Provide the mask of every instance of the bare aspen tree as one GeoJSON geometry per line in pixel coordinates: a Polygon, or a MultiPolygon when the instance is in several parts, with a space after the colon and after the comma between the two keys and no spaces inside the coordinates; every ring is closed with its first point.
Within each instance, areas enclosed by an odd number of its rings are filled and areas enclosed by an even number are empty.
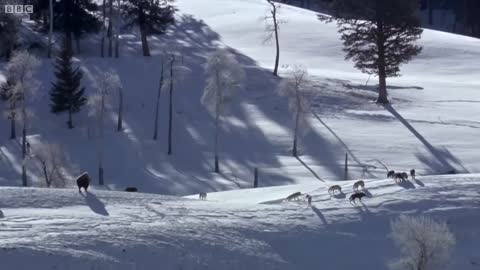
{"type": "Polygon", "coordinates": [[[118,90],[121,86],[119,78],[116,72],[110,70],[104,73],[102,73],[98,79],[97,92],[89,98],[88,104],[90,108],[90,114],[94,117],[97,124],[98,132],[98,169],[99,185],[104,185],[103,150],[104,152],[104,135],[105,119],[105,115],[107,111],[111,109],[110,101],[110,97],[114,91],[118,90]]]}
{"type": "Polygon", "coordinates": [[[214,170],[216,173],[220,173],[219,162],[219,153],[220,122],[221,118],[225,113],[225,108],[228,101],[231,100],[235,91],[241,88],[245,77],[245,73],[240,65],[232,54],[226,50],[221,49],[213,53],[209,58],[205,67],[207,78],[207,83],[202,96],[201,101],[214,116],[215,120],[214,151],[214,170]]]}
{"type": "Polygon", "coordinates": [[[157,140],[158,138],[158,129],[159,115],[160,99],[164,86],[164,70],[165,66],[164,61],[164,55],[162,55],[160,61],[161,61],[160,76],[158,89],[157,94],[155,110],[155,116],[154,129],[153,140],[157,140]]]}
{"type": "Polygon", "coordinates": [[[34,56],[24,51],[15,52],[7,65],[7,77],[12,79],[14,84],[13,89],[13,97],[20,101],[20,115],[22,122],[22,160],[23,158],[22,167],[22,185],[27,187],[26,157],[27,159],[27,140],[26,138],[28,122],[28,108],[30,101],[34,96],[38,87],[38,82],[33,77],[34,72],[40,64],[40,61],[34,56]]]}
{"type": "Polygon", "coordinates": [[[306,70],[299,67],[295,67],[290,73],[290,77],[286,79],[280,84],[279,91],[282,95],[287,96],[289,100],[289,106],[290,110],[294,115],[294,135],[292,153],[294,157],[298,157],[298,142],[301,135],[305,133],[308,129],[308,122],[305,114],[308,110],[308,104],[306,99],[304,93],[308,78],[308,74],[306,70]]]}
{"type": "Polygon", "coordinates": [[[264,17],[266,25],[265,27],[265,31],[267,35],[264,40],[264,43],[271,41],[273,39],[275,40],[275,44],[276,52],[274,68],[273,73],[274,76],[278,76],[278,70],[280,55],[279,32],[279,25],[286,22],[278,19],[278,11],[281,6],[272,0],[266,0],[270,6],[269,14],[271,14],[264,17]]]}
{"type": "Polygon", "coordinates": [[[117,0],[116,20],[115,25],[116,26],[115,35],[114,40],[115,38],[115,58],[119,58],[119,51],[120,43],[119,45],[120,40],[119,37],[120,33],[121,15],[121,0],[117,0]]]}

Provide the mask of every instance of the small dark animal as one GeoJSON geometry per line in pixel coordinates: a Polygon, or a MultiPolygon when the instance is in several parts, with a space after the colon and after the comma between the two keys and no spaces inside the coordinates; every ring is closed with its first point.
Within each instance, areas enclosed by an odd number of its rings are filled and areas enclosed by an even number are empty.
{"type": "Polygon", "coordinates": [[[357,192],[359,193],[355,193],[350,196],[349,201],[352,202],[353,200],[354,204],[356,199],[357,199],[361,201],[362,201],[361,199],[366,196],[366,194],[362,192],[357,192]]]}
{"type": "MultiPolygon", "coordinates": [[[[403,182],[404,181],[406,181],[406,176],[405,178],[406,173],[395,173],[393,177],[393,178],[396,183],[398,179],[399,180],[403,182]]],[[[407,176],[408,178],[408,175],[407,176]]]]}
{"type": "Polygon", "coordinates": [[[360,186],[363,190],[365,186],[364,181],[360,180],[356,182],[353,185],[353,190],[354,192],[358,192],[359,190],[359,188],[360,186]]]}
{"type": "Polygon", "coordinates": [[[297,200],[298,200],[301,195],[302,195],[301,192],[296,192],[290,195],[286,198],[286,201],[297,200]]]}
{"type": "Polygon", "coordinates": [[[87,192],[90,182],[90,178],[87,172],[83,172],[79,177],[77,177],[76,181],[79,191],[80,192],[81,192],[81,188],[84,188],[85,192],[87,192]]]}
{"type": "Polygon", "coordinates": [[[415,178],[416,174],[415,169],[411,169],[413,170],[410,170],[410,176],[413,177],[411,178],[415,180],[415,178]]]}
{"type": "Polygon", "coordinates": [[[405,172],[400,173],[402,174],[403,178],[406,178],[404,179],[408,180],[408,174],[405,172]]]}
{"type": "Polygon", "coordinates": [[[128,187],[124,189],[126,190],[124,191],[129,192],[136,192],[139,190],[135,187],[128,187]]]}
{"type": "Polygon", "coordinates": [[[389,172],[388,170],[387,177],[388,178],[392,178],[394,176],[395,172],[394,170],[390,170],[389,172]]]}
{"type": "Polygon", "coordinates": [[[202,200],[206,200],[207,196],[207,193],[203,192],[199,193],[199,199],[202,200]]]}
{"type": "Polygon", "coordinates": [[[312,198],[309,194],[308,195],[307,193],[306,198],[309,206],[310,204],[311,206],[312,198]]]}
{"type": "Polygon", "coordinates": [[[341,186],[337,185],[335,185],[331,186],[328,190],[328,193],[332,195],[333,194],[335,194],[335,191],[340,191],[338,192],[342,193],[342,189],[341,186]]]}

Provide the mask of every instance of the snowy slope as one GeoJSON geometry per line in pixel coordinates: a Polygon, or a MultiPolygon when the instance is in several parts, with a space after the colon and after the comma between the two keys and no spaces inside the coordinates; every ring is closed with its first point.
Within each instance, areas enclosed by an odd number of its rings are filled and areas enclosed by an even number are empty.
{"type": "MultiPolygon", "coordinates": [[[[87,195],[70,190],[23,188],[0,188],[0,210],[4,213],[0,220],[0,259],[4,269],[70,269],[214,269],[351,269],[359,265],[364,269],[386,269],[386,263],[399,255],[388,236],[390,219],[402,214],[426,214],[440,221],[446,221],[456,237],[457,245],[450,265],[451,269],[475,270],[480,262],[478,251],[480,218],[479,206],[480,175],[459,175],[452,176],[419,177],[417,181],[401,186],[394,184],[392,180],[380,180],[366,181],[368,198],[364,198],[364,204],[351,205],[344,196],[329,198],[325,184],[297,185],[208,194],[208,201],[155,195],[93,190],[87,195]],[[299,190],[310,193],[313,197],[312,207],[308,207],[304,201],[286,203],[281,201],[285,196],[299,190]]],[[[343,182],[342,185],[348,199],[352,182],[343,182]]]]}
{"type": "MultiPolygon", "coordinates": [[[[303,154],[299,160],[291,157],[292,123],[285,99],[278,96],[275,90],[279,80],[270,75],[274,55],[272,44],[262,44],[264,24],[261,18],[266,14],[267,6],[262,0],[178,0],[177,5],[179,10],[177,23],[166,36],[150,38],[152,58],[140,57],[140,42],[136,30],[122,34],[122,56],[119,60],[98,58],[98,37],[92,37],[82,43],[82,52],[75,61],[82,67],[88,92],[93,92],[97,75],[110,68],[117,70],[121,77],[126,93],[125,131],[121,133],[114,132],[115,112],[107,126],[105,176],[108,189],[121,190],[127,186],[136,186],[143,192],[179,195],[251,187],[254,166],[260,169],[260,186],[266,186],[305,183],[314,184],[323,180],[353,179],[361,176],[362,168],[369,168],[366,177],[384,177],[385,170],[372,159],[380,160],[396,171],[415,168],[422,174],[438,174],[454,170],[463,173],[480,171],[478,159],[480,116],[479,67],[476,60],[480,55],[480,40],[427,30],[421,41],[425,52],[410,64],[404,66],[404,77],[389,80],[393,108],[384,108],[374,104],[375,77],[365,86],[368,77],[354,69],[352,63],[345,62],[335,25],[319,23],[314,12],[287,6],[281,8],[280,17],[288,22],[281,26],[281,71],[285,72],[287,66],[300,65],[307,67],[311,76],[311,98],[317,118],[311,115],[312,130],[303,141],[303,154]],[[203,65],[210,51],[223,46],[230,48],[247,72],[247,87],[237,97],[232,105],[230,116],[224,120],[221,142],[221,159],[222,175],[212,174],[213,119],[199,102],[204,84],[203,65]],[[162,95],[159,141],[152,141],[154,104],[160,69],[159,54],[164,47],[174,48],[182,54],[184,66],[189,70],[177,85],[175,93],[174,155],[166,156],[167,114],[167,92],[162,95]],[[349,174],[346,178],[342,169],[345,152],[349,152],[350,166],[349,174]]],[[[48,110],[48,91],[54,74],[49,60],[45,59],[37,77],[43,82],[34,108],[34,118],[29,132],[33,147],[43,142],[59,142],[70,157],[74,175],[86,170],[96,179],[97,163],[97,146],[92,124],[85,109],[73,119],[77,127],[74,131],[65,129],[66,116],[54,116],[48,110]]],[[[0,185],[20,185],[20,142],[7,140],[6,136],[0,136],[0,185]]],[[[41,171],[30,163],[30,179],[36,187],[41,185],[41,171]]],[[[9,121],[0,121],[1,134],[8,134],[9,121]]],[[[5,70],[3,62],[0,66],[0,75],[5,70]]]]}

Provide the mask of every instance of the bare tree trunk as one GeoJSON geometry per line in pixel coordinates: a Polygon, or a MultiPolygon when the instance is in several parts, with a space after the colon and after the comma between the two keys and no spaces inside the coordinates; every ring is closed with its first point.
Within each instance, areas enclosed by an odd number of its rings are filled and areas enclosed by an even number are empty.
{"type": "Polygon", "coordinates": [[[158,127],[159,115],[159,111],[160,99],[164,81],[164,66],[163,57],[162,55],[161,64],[161,73],[158,91],[157,94],[156,105],[155,114],[154,131],[153,140],[157,140],[158,136],[158,127]]]}
{"type": "Polygon", "coordinates": [[[381,10],[381,7],[377,7],[377,38],[378,60],[378,66],[379,88],[379,94],[378,98],[376,102],[381,104],[385,104],[389,103],[387,95],[386,80],[386,76],[387,76],[386,72],[385,51],[385,45],[384,28],[382,16],[383,10],[381,10]]]}
{"type": "Polygon", "coordinates": [[[142,46],[143,56],[150,56],[150,52],[148,44],[147,35],[145,30],[143,26],[140,26],[141,40],[142,46]]]}
{"type": "Polygon", "coordinates": [[[113,0],[109,0],[109,17],[107,34],[108,36],[108,56],[111,57],[113,56],[113,15],[113,0]]]}
{"type": "Polygon", "coordinates": [[[105,100],[105,93],[102,93],[101,102],[100,114],[99,125],[100,130],[99,143],[99,185],[104,185],[104,181],[103,156],[103,150],[104,144],[103,146],[104,126],[104,120],[105,100]]]}
{"type": "Polygon", "coordinates": [[[10,119],[11,126],[10,139],[15,139],[16,137],[16,129],[15,116],[11,116],[10,119]]]}
{"type": "Polygon", "coordinates": [[[172,155],[172,136],[173,116],[173,75],[173,67],[175,60],[175,55],[171,53],[170,68],[170,79],[169,100],[169,119],[168,140],[168,155],[172,155]]]}
{"type": "Polygon", "coordinates": [[[115,40],[115,58],[119,58],[119,36],[121,19],[120,15],[121,5],[121,0],[117,0],[117,5],[116,18],[116,22],[115,40]]]}
{"type": "Polygon", "coordinates": [[[294,138],[293,143],[292,156],[297,157],[298,155],[297,145],[298,143],[298,132],[299,126],[300,114],[299,109],[301,108],[297,108],[297,110],[295,118],[294,138]]]}
{"type": "Polygon", "coordinates": [[[103,0],[102,7],[102,35],[100,44],[101,46],[101,51],[100,53],[101,57],[104,57],[104,52],[105,34],[105,30],[106,12],[106,0],[103,0]]]}
{"type": "Polygon", "coordinates": [[[79,36],[75,36],[75,41],[77,54],[80,54],[81,53],[80,38],[79,36]]]}
{"type": "Polygon", "coordinates": [[[22,140],[22,184],[25,188],[28,184],[27,183],[26,162],[26,129],[27,125],[25,101],[25,96],[23,96],[22,101],[22,115],[23,121],[22,140]]]}
{"type": "Polygon", "coordinates": [[[48,174],[47,167],[47,166],[45,162],[41,162],[42,164],[43,173],[44,175],[47,187],[50,188],[51,184],[51,181],[48,174]]]}
{"type": "MultiPolygon", "coordinates": [[[[215,115],[215,128],[214,149],[214,169],[216,173],[220,173],[219,164],[218,148],[219,140],[219,134],[220,130],[219,127],[221,99],[221,89],[217,89],[216,94],[215,115]]],[[[217,87],[221,86],[220,85],[219,78],[219,72],[217,69],[216,74],[216,79],[217,87]]]]}
{"type": "Polygon", "coordinates": [[[49,27],[48,42],[48,46],[47,57],[51,59],[52,45],[53,25],[53,0],[49,0],[49,27]]]}
{"type": "Polygon", "coordinates": [[[279,42],[278,22],[277,17],[277,8],[275,4],[272,0],[267,0],[268,2],[272,7],[272,8],[271,12],[274,25],[275,43],[276,47],[276,51],[275,64],[273,74],[274,76],[278,76],[278,70],[280,53],[279,42]]]}
{"type": "Polygon", "coordinates": [[[118,116],[117,127],[117,131],[119,132],[123,130],[123,91],[121,87],[119,90],[119,101],[118,116]]]}

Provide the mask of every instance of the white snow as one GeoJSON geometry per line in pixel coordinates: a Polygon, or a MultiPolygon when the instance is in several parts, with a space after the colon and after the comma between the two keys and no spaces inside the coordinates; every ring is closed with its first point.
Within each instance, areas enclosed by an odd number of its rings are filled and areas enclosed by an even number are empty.
{"type": "Polygon", "coordinates": [[[0,208],[5,216],[0,219],[0,259],[5,269],[65,269],[193,269],[302,269],[306,268],[349,269],[359,264],[366,269],[386,269],[386,263],[399,255],[388,235],[390,231],[390,220],[402,214],[418,215],[425,214],[437,220],[447,222],[458,243],[450,263],[451,269],[477,269],[480,258],[478,251],[480,217],[478,196],[480,174],[447,176],[421,177],[405,186],[396,185],[391,179],[366,181],[368,197],[363,199],[363,204],[353,205],[348,202],[352,181],[342,183],[344,195],[331,198],[327,192],[328,185],[324,183],[234,191],[208,194],[207,201],[146,194],[92,190],[86,195],[73,190],[26,188],[0,188],[0,208]],[[304,201],[282,202],[286,196],[296,191],[307,192],[314,198],[311,208],[304,201]]]}
{"type": "MultiPolygon", "coordinates": [[[[97,76],[109,69],[116,70],[122,81],[125,99],[124,132],[116,132],[116,111],[110,112],[105,127],[105,187],[93,186],[90,195],[82,196],[74,188],[62,190],[10,187],[21,185],[21,140],[8,140],[10,121],[0,120],[0,187],[0,202],[0,262],[7,269],[273,269],[386,269],[387,261],[399,256],[388,236],[391,219],[401,214],[425,214],[447,222],[458,240],[451,265],[451,269],[478,269],[480,232],[479,191],[480,169],[479,154],[480,104],[480,40],[426,29],[420,42],[425,51],[413,61],[402,67],[402,77],[388,80],[391,106],[383,107],[375,104],[376,80],[354,69],[352,63],[346,61],[335,25],[318,22],[316,13],[283,5],[278,16],[285,21],[280,30],[280,73],[284,76],[289,67],[300,65],[308,69],[311,84],[307,93],[313,110],[308,120],[312,129],[303,139],[299,159],[290,156],[293,136],[293,123],[287,100],[276,92],[280,79],[271,76],[274,60],[274,44],[263,44],[264,17],[269,7],[264,0],[177,0],[177,23],[167,35],[150,37],[151,58],[142,57],[138,31],[122,34],[121,59],[99,59],[99,40],[97,35],[82,42],[82,53],[74,59],[84,73],[84,83],[89,94],[94,94],[97,76]],[[244,68],[247,76],[246,89],[238,93],[229,105],[229,115],[222,120],[220,164],[222,174],[213,174],[213,150],[214,120],[200,101],[205,84],[204,65],[210,53],[223,46],[229,49],[244,68]],[[162,92],[158,141],[152,141],[155,105],[160,71],[160,54],[166,47],[177,49],[187,70],[174,91],[173,155],[167,156],[168,92],[162,92]],[[398,171],[417,170],[419,181],[400,186],[385,178],[385,170],[375,159],[398,171]],[[363,205],[353,206],[348,201],[353,181],[363,175],[367,178],[368,197],[363,205]],[[313,207],[308,207],[304,201],[284,203],[283,198],[297,191],[313,195],[313,207]],[[339,183],[346,193],[345,197],[329,198],[327,187],[339,183]],[[254,167],[259,167],[259,189],[252,189],[254,167]],[[198,201],[198,194],[182,198],[157,194],[181,196],[208,192],[207,201],[198,201]],[[128,186],[138,187],[140,194],[118,192],[128,186]],[[345,153],[349,156],[348,176],[343,172],[345,153]],[[453,169],[462,175],[441,175],[453,169]]],[[[59,143],[69,157],[73,176],[87,170],[97,184],[97,143],[94,124],[86,109],[74,117],[75,130],[66,130],[67,115],[54,116],[50,113],[48,92],[54,77],[51,61],[44,58],[36,77],[42,83],[29,129],[29,140],[32,148],[47,142],[59,143]]],[[[29,163],[29,182],[36,187],[43,185],[41,170],[29,163]]],[[[0,80],[4,79],[6,63],[0,63],[0,80]]]]}

